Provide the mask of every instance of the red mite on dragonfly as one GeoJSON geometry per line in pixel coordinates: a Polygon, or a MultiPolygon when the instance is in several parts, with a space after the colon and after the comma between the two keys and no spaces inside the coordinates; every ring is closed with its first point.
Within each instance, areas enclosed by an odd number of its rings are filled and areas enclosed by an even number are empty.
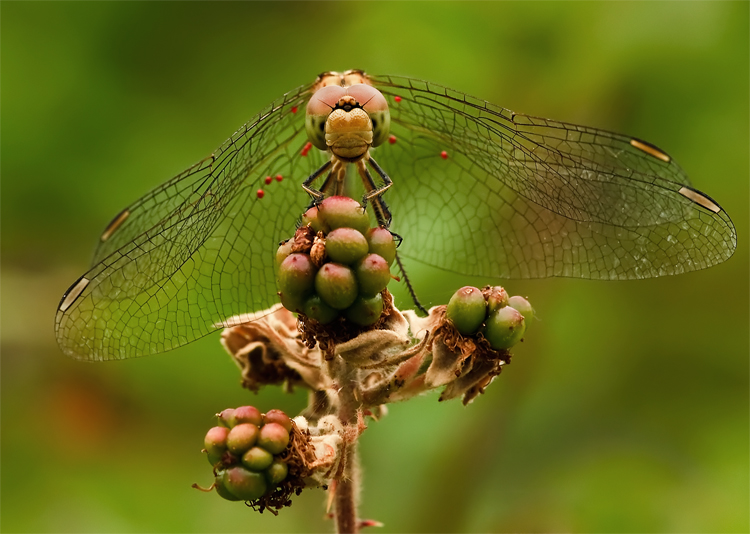
{"type": "Polygon", "coordinates": [[[617,280],[671,275],[709,267],[729,259],[736,247],[736,233],[730,218],[717,202],[693,187],[683,171],[666,152],[645,141],[603,130],[524,115],[435,84],[403,77],[368,75],[358,69],[341,73],[327,72],[282,97],[241,128],[215,152],[121,211],[102,232],[90,269],[70,286],[57,306],[56,337],[63,352],[75,358],[90,360],[119,359],[167,351],[231,324],[239,314],[269,308],[278,301],[273,259],[278,243],[293,234],[298,218],[309,204],[345,192],[349,174],[360,179],[363,196],[380,226],[397,231],[403,237],[396,259],[403,273],[402,257],[450,272],[491,278],[537,278],[555,276],[617,280]],[[319,177],[324,179],[318,190],[312,186],[319,177]],[[304,124],[297,112],[304,107],[304,124]]]}

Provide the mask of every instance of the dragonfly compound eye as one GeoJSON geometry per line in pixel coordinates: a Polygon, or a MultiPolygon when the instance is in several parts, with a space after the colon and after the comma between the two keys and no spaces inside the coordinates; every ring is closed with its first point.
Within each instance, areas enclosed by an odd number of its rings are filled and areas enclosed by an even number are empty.
{"type": "Polygon", "coordinates": [[[331,85],[319,89],[311,98],[306,109],[306,131],[309,141],[317,148],[324,151],[328,149],[325,137],[325,125],[329,116],[338,102],[346,93],[346,89],[336,85],[331,85]]]}

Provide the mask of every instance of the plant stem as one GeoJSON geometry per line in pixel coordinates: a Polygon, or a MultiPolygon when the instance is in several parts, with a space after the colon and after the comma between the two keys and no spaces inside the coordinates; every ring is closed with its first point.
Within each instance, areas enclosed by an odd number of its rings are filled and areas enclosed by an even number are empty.
{"type": "MultiPolygon", "coordinates": [[[[359,477],[357,446],[357,430],[348,434],[344,441],[343,458],[344,469],[335,489],[335,511],[336,529],[338,534],[356,534],[359,530],[358,509],[359,477]]],[[[345,362],[339,358],[341,363],[338,383],[340,387],[339,398],[339,418],[346,427],[356,429],[359,404],[354,395],[356,384],[354,378],[356,371],[345,362]]]]}

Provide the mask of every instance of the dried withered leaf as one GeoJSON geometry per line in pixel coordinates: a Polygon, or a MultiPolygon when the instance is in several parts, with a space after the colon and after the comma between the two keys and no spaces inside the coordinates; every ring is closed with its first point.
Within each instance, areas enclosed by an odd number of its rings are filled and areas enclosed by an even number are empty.
{"type": "Polygon", "coordinates": [[[320,352],[307,347],[301,342],[294,315],[279,304],[268,310],[254,314],[245,314],[231,318],[227,322],[246,321],[225,329],[222,333],[221,343],[234,359],[241,371],[244,387],[256,391],[263,385],[270,384],[304,385],[314,390],[325,389],[328,385],[327,377],[320,369],[320,352]]]}

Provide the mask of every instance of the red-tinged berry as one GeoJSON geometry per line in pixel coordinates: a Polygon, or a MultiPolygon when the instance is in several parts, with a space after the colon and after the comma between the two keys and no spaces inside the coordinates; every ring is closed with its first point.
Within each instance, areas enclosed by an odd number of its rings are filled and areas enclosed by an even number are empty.
{"type": "Polygon", "coordinates": [[[383,257],[377,254],[369,254],[357,263],[354,268],[355,274],[359,288],[359,293],[366,298],[371,298],[378,294],[385,289],[391,278],[390,275],[389,265],[383,257]]]}
{"type": "Polygon", "coordinates": [[[316,274],[314,283],[316,292],[323,300],[327,304],[333,308],[338,310],[342,310],[350,306],[356,298],[358,293],[357,281],[353,272],[350,268],[344,265],[336,263],[325,263],[316,274]]]}
{"type": "Polygon", "coordinates": [[[265,195],[265,192],[261,189],[259,189],[256,194],[258,199],[262,199],[265,195]]]}
{"type": "Polygon", "coordinates": [[[264,425],[260,430],[257,443],[259,447],[262,447],[272,454],[279,454],[286,448],[289,442],[290,438],[289,432],[281,424],[272,422],[264,425]]]}
{"type": "Polygon", "coordinates": [[[524,316],[511,306],[507,306],[498,310],[488,317],[484,331],[484,335],[493,349],[498,350],[509,349],[520,341],[523,336],[525,329],[524,316]]]}
{"type": "Polygon", "coordinates": [[[279,268],[277,281],[279,290],[282,295],[286,295],[290,297],[296,296],[301,299],[303,299],[312,292],[315,278],[315,267],[308,255],[300,253],[293,253],[283,260],[279,268]]]}
{"type": "Polygon", "coordinates": [[[508,305],[518,311],[523,315],[526,329],[528,329],[530,322],[535,318],[535,312],[528,300],[518,295],[509,298],[508,305]]]}
{"type": "Polygon", "coordinates": [[[323,200],[319,207],[319,214],[331,229],[346,227],[354,228],[364,235],[370,227],[369,217],[361,205],[355,200],[351,198],[342,196],[332,196],[323,200]]]}
{"type": "Polygon", "coordinates": [[[374,296],[376,297],[368,298],[358,296],[354,303],[343,312],[349,321],[361,326],[368,326],[373,324],[379,320],[383,310],[383,301],[381,293],[374,296]]]}
{"type": "Polygon", "coordinates": [[[271,176],[266,176],[264,180],[265,184],[267,185],[271,184],[273,179],[272,178],[271,176]]]}
{"type": "Polygon", "coordinates": [[[391,144],[395,144],[397,140],[396,136],[394,135],[390,135],[388,139],[389,143],[391,144]]]}
{"type": "Polygon", "coordinates": [[[503,307],[507,306],[509,298],[505,289],[500,286],[486,287],[484,292],[487,304],[487,313],[490,314],[503,307]]]}
{"type": "Polygon", "coordinates": [[[339,311],[329,306],[318,294],[312,294],[305,302],[301,311],[308,317],[322,324],[327,324],[339,317],[339,311]]]}
{"type": "Polygon", "coordinates": [[[273,455],[264,448],[257,446],[255,446],[246,451],[242,456],[242,464],[251,471],[261,472],[270,466],[273,462],[273,455]]]}
{"type": "Polygon", "coordinates": [[[277,250],[276,255],[276,265],[280,266],[283,262],[292,252],[293,239],[289,239],[282,243],[277,250]]]}
{"type": "Polygon", "coordinates": [[[279,424],[285,428],[289,432],[291,432],[292,426],[292,420],[281,410],[276,409],[272,409],[263,415],[263,424],[275,423],[279,424]]]}
{"type": "Polygon", "coordinates": [[[442,151],[440,155],[442,159],[446,159],[448,158],[448,154],[447,151],[442,151]]]}
{"type": "Polygon", "coordinates": [[[296,114],[298,110],[298,107],[297,106],[293,106],[291,109],[292,113],[296,114]]]}
{"type": "Polygon", "coordinates": [[[258,426],[262,425],[262,415],[256,407],[252,406],[243,406],[235,409],[234,414],[236,423],[234,424],[249,423],[258,426]]]}
{"type": "Polygon", "coordinates": [[[222,481],[226,489],[233,495],[241,500],[249,501],[257,499],[264,495],[267,489],[267,484],[265,476],[263,474],[250,471],[240,466],[227,469],[223,472],[222,481]]]}
{"type": "Polygon", "coordinates": [[[235,423],[234,409],[228,408],[218,414],[219,424],[228,428],[234,427],[235,423]]]}
{"type": "Polygon", "coordinates": [[[328,257],[334,262],[350,265],[358,261],[368,253],[368,243],[364,235],[360,232],[352,228],[342,227],[331,231],[326,237],[326,241],[325,246],[328,257]]]}
{"type": "Polygon", "coordinates": [[[318,207],[313,206],[304,213],[301,220],[302,227],[309,224],[317,233],[321,231],[327,234],[331,231],[328,225],[320,215],[318,207]]]}
{"type": "Polygon", "coordinates": [[[396,103],[401,102],[402,98],[399,96],[395,96],[394,99],[396,103]]]}
{"type": "Polygon", "coordinates": [[[447,306],[446,312],[446,316],[453,324],[460,333],[464,335],[470,335],[476,333],[485,319],[487,312],[487,305],[482,293],[478,288],[470,286],[465,286],[454,293],[447,306]]]}
{"type": "Polygon", "coordinates": [[[216,475],[214,484],[214,488],[219,496],[227,500],[232,501],[241,501],[241,498],[237,497],[229,491],[226,487],[224,483],[224,471],[221,471],[216,475]]]}
{"type": "Polygon", "coordinates": [[[375,227],[377,228],[372,228],[364,235],[368,243],[370,253],[377,254],[385,259],[389,266],[391,266],[396,256],[396,244],[390,231],[381,227],[375,227]]]}
{"type": "Polygon", "coordinates": [[[259,430],[257,426],[249,423],[244,423],[237,425],[230,430],[226,440],[227,446],[230,452],[239,456],[256,444],[259,437],[259,430]]]}
{"type": "Polygon", "coordinates": [[[281,174],[277,174],[275,177],[275,178],[277,182],[281,182],[283,180],[283,176],[281,174]]]}
{"type": "Polygon", "coordinates": [[[279,461],[274,461],[268,468],[265,472],[265,475],[270,487],[274,487],[283,481],[287,477],[288,471],[288,467],[286,463],[279,461]]]}
{"type": "Polygon", "coordinates": [[[229,433],[229,429],[222,426],[218,426],[210,429],[207,433],[204,439],[204,447],[208,455],[208,459],[211,465],[215,465],[220,460],[227,449],[227,437],[229,433]]]}

